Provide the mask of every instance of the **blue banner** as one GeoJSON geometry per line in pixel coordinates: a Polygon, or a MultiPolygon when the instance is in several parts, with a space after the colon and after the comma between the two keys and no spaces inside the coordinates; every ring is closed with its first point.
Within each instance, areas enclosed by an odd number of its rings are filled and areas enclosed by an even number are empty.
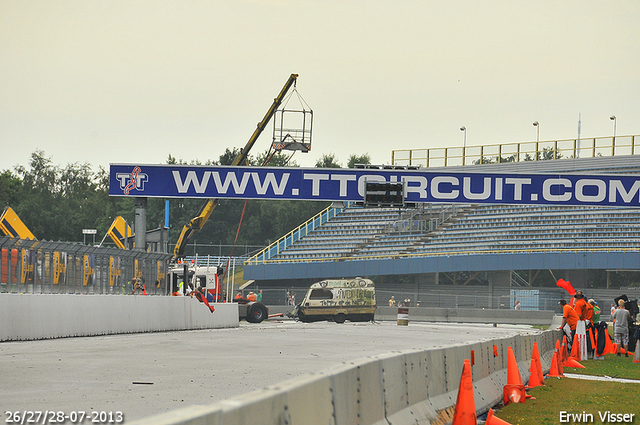
{"type": "Polygon", "coordinates": [[[365,182],[403,182],[405,203],[436,203],[441,202],[466,203],[533,204],[627,206],[636,207],[640,205],[640,177],[624,175],[522,174],[451,173],[420,170],[286,168],[282,167],[237,167],[215,166],[111,164],[110,169],[110,196],[182,198],[288,199],[293,200],[344,201],[363,202],[365,182]]]}

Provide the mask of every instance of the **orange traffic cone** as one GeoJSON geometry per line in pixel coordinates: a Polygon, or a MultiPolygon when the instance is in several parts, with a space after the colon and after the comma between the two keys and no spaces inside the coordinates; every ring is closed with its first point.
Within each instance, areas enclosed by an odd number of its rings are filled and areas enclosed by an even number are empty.
{"type": "Polygon", "coordinates": [[[476,406],[475,408],[474,391],[471,370],[470,359],[465,359],[455,408],[452,425],[477,425],[476,406]]]}
{"type": "Polygon", "coordinates": [[[537,360],[539,378],[541,382],[544,382],[544,374],[542,369],[541,358],[539,352],[537,343],[533,343],[533,354],[537,360]]]}
{"type": "Polygon", "coordinates": [[[585,366],[580,363],[572,357],[571,357],[564,363],[563,367],[581,368],[585,368],[585,366]]]}
{"type": "Polygon", "coordinates": [[[563,362],[564,361],[564,357],[561,355],[563,354],[561,348],[561,344],[560,340],[556,340],[555,349],[555,350],[559,351],[559,356],[560,354],[559,361],[563,362]]]}
{"type": "Polygon", "coordinates": [[[494,413],[493,409],[490,409],[487,415],[486,422],[485,420],[485,425],[511,425],[511,424],[495,416],[494,417],[494,413]]]}
{"type": "Polygon", "coordinates": [[[554,351],[550,370],[549,374],[546,376],[553,377],[562,377],[563,375],[559,368],[561,364],[558,360],[558,352],[554,351]]]}
{"type": "Polygon", "coordinates": [[[537,359],[532,357],[531,362],[530,371],[530,375],[527,388],[533,388],[539,386],[544,386],[544,381],[541,381],[539,375],[540,366],[537,359]]]}
{"type": "Polygon", "coordinates": [[[503,391],[503,404],[525,402],[527,396],[526,393],[515,357],[512,349],[509,345],[508,350],[508,368],[507,385],[504,386],[503,391]]]}
{"type": "Polygon", "coordinates": [[[636,363],[640,363],[640,341],[636,341],[636,344],[634,357],[633,362],[636,363]]]}
{"type": "MultiPolygon", "coordinates": [[[[561,361],[558,361],[558,369],[560,376],[564,376],[563,371],[563,365],[561,361]]],[[[559,352],[558,355],[559,357],[559,352]]]]}
{"type": "Polygon", "coordinates": [[[542,371],[541,362],[538,347],[536,342],[533,342],[533,350],[531,362],[531,367],[529,380],[528,385],[529,388],[540,386],[544,386],[544,377],[542,371]]]}
{"type": "Polygon", "coordinates": [[[581,359],[580,358],[580,349],[577,334],[574,338],[571,351],[570,356],[577,360],[581,359]]]}
{"type": "Polygon", "coordinates": [[[565,359],[569,357],[567,341],[567,337],[568,336],[564,335],[563,340],[561,346],[561,354],[563,359],[565,359]]]}

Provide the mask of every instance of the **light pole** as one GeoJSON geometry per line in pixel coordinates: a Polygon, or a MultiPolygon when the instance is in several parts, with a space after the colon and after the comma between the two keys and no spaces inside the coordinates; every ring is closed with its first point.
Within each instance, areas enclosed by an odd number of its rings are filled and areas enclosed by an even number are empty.
{"type": "Polygon", "coordinates": [[[536,160],[540,159],[539,158],[539,123],[538,121],[534,121],[532,125],[536,127],[536,160]]]}
{"type": "Polygon", "coordinates": [[[466,143],[467,137],[466,128],[467,127],[464,126],[460,127],[460,130],[464,132],[463,146],[462,157],[463,166],[467,164],[465,164],[466,154],[466,143]]]}
{"type": "Polygon", "coordinates": [[[610,120],[614,121],[613,122],[613,140],[615,140],[616,134],[617,119],[615,115],[611,115],[613,116],[610,116],[610,120]]]}

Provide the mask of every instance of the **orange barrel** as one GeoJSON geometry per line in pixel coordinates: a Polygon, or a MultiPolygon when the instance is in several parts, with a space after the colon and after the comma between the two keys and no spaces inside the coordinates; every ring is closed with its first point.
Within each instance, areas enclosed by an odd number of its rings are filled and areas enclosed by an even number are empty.
{"type": "Polygon", "coordinates": [[[399,307],[398,310],[397,321],[397,325],[400,325],[407,326],[409,322],[409,308],[405,307],[399,307]]]}

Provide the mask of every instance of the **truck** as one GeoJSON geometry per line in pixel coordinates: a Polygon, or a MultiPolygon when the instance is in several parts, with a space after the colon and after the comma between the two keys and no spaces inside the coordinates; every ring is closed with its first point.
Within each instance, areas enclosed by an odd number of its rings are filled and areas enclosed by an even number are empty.
{"type": "Polygon", "coordinates": [[[347,320],[360,322],[373,321],[376,308],[375,291],[375,284],[370,280],[359,277],[350,279],[325,280],[312,284],[303,299],[287,316],[303,322],[332,321],[339,323],[343,323],[347,320]]]}
{"type": "MultiPolygon", "coordinates": [[[[179,263],[167,273],[168,280],[171,293],[175,295],[186,295],[188,285],[194,291],[200,287],[204,287],[206,292],[212,295],[213,302],[225,302],[225,291],[221,283],[224,270],[221,265],[213,266],[198,266],[193,263],[188,263],[179,263]]],[[[251,300],[244,298],[237,298],[233,300],[238,304],[239,319],[252,323],[259,323],[268,318],[269,311],[267,306],[260,302],[251,300]]]]}

